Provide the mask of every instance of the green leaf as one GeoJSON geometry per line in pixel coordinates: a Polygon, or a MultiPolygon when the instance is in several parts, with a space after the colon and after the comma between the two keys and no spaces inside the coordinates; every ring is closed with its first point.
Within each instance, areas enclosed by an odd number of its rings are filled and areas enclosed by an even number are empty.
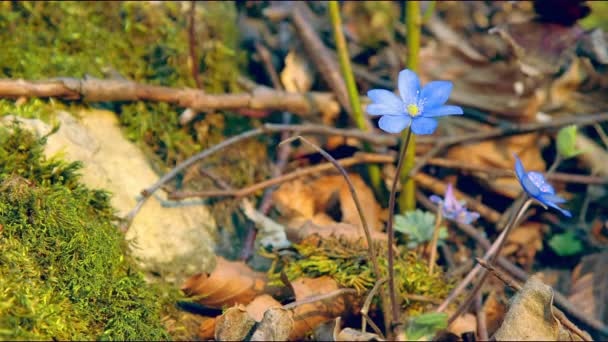
{"type": "Polygon", "coordinates": [[[556,234],[550,239],[548,243],[551,248],[560,256],[570,256],[575,255],[579,253],[583,250],[583,246],[582,242],[578,239],[572,231],[568,231],[561,234],[556,234]]]}
{"type": "Polygon", "coordinates": [[[406,336],[407,340],[419,340],[424,337],[424,340],[431,340],[438,331],[447,328],[448,315],[445,313],[432,312],[430,313],[426,313],[411,319],[408,323],[406,330],[406,336]]]}
{"type": "MultiPolygon", "coordinates": [[[[426,242],[431,241],[435,227],[435,214],[417,209],[414,211],[409,211],[402,215],[395,215],[395,220],[394,224],[395,230],[407,236],[407,247],[411,249],[415,248],[419,245],[426,242]]],[[[439,236],[440,241],[447,238],[447,229],[444,227],[440,227],[439,236]]]]}
{"type": "Polygon", "coordinates": [[[585,151],[578,150],[575,145],[577,132],[577,128],[575,125],[572,125],[561,128],[557,135],[557,148],[558,152],[562,157],[566,159],[574,157],[584,152],[585,151]]]}

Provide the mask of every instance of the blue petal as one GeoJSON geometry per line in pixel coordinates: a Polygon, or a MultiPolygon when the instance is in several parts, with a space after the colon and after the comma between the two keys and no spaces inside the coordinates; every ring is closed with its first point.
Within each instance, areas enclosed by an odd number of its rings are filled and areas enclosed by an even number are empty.
{"type": "Polygon", "coordinates": [[[436,195],[431,195],[429,198],[431,202],[442,205],[441,204],[443,203],[443,199],[440,197],[436,195]]]}
{"type": "Polygon", "coordinates": [[[563,209],[558,206],[554,203],[550,202],[545,203],[545,204],[561,212],[564,216],[568,217],[572,217],[570,211],[563,209]]]}
{"type": "Polygon", "coordinates": [[[403,101],[405,105],[412,104],[417,104],[418,95],[420,88],[420,81],[417,75],[412,71],[408,69],[400,71],[398,78],[398,84],[399,92],[403,101]]]}
{"type": "Polygon", "coordinates": [[[516,163],[515,164],[515,171],[518,179],[519,179],[521,183],[523,179],[526,178],[526,174],[525,170],[521,161],[515,153],[513,153],[516,163]]]}
{"type": "Polygon", "coordinates": [[[394,108],[382,103],[372,103],[366,106],[366,112],[370,115],[374,116],[383,115],[407,115],[403,110],[397,109],[394,108]]]}
{"type": "Polygon", "coordinates": [[[538,199],[541,193],[540,189],[529,179],[527,175],[524,175],[524,177],[520,178],[520,182],[522,185],[525,191],[531,196],[538,199]]]}
{"type": "Polygon", "coordinates": [[[457,106],[449,105],[445,105],[439,107],[426,109],[426,107],[424,110],[422,114],[425,117],[437,117],[449,115],[462,115],[463,111],[461,107],[457,106]]]}
{"type": "Polygon", "coordinates": [[[564,203],[567,201],[563,198],[554,194],[546,193],[542,193],[539,197],[541,198],[544,203],[551,202],[559,204],[564,203]]]}
{"type": "Polygon", "coordinates": [[[389,133],[399,133],[408,126],[411,122],[411,118],[406,115],[396,116],[392,116],[386,115],[381,117],[378,124],[381,129],[389,133]]]}
{"type": "Polygon", "coordinates": [[[424,107],[429,109],[438,107],[444,104],[448,99],[452,89],[452,82],[448,81],[433,81],[426,84],[423,88],[420,97],[423,102],[424,100],[424,107]]]}
{"type": "Polygon", "coordinates": [[[436,120],[431,118],[427,118],[418,116],[414,118],[411,129],[414,134],[421,135],[432,134],[435,130],[438,124],[436,120]]]}
{"type": "Polygon", "coordinates": [[[373,103],[367,106],[366,111],[371,115],[399,115],[404,113],[404,108],[403,104],[401,100],[397,95],[390,91],[382,89],[371,89],[367,94],[373,103]]]}

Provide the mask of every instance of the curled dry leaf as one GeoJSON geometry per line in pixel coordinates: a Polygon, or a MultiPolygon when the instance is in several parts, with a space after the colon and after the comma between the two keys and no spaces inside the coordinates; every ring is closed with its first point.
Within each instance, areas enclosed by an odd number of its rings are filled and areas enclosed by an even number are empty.
{"type": "Polygon", "coordinates": [[[267,282],[265,274],[253,271],[248,266],[241,262],[236,262],[228,261],[218,255],[217,260],[217,266],[211,274],[203,273],[191,277],[183,284],[182,289],[187,296],[197,296],[197,302],[203,305],[214,308],[220,308],[237,304],[247,304],[257,296],[265,291],[266,283],[267,282]]]}
{"type": "Polygon", "coordinates": [[[608,261],[608,252],[586,255],[575,269],[572,275],[572,285],[568,299],[583,312],[589,316],[604,322],[608,321],[608,309],[606,303],[608,303],[608,273],[604,270],[608,261]]]}
{"type": "Polygon", "coordinates": [[[497,341],[545,340],[558,341],[575,341],[582,340],[576,335],[574,335],[557,320],[553,312],[553,292],[552,288],[546,285],[535,276],[531,276],[527,281],[520,292],[512,299],[509,310],[506,315],[505,319],[495,335],[497,341]]]}
{"type": "MultiPolygon", "coordinates": [[[[328,216],[331,211],[339,210],[342,222],[358,226],[360,225],[359,215],[347,184],[341,175],[322,176],[315,180],[306,182],[302,180],[298,180],[282,184],[273,194],[273,199],[278,209],[288,221],[287,226],[300,226],[304,221],[309,220],[320,225],[325,225],[336,222],[328,216]],[[335,207],[339,204],[339,208],[335,207]]],[[[349,174],[362,207],[364,215],[371,229],[377,231],[382,230],[383,224],[381,217],[381,208],[375,199],[373,192],[359,175],[349,174]]]]}

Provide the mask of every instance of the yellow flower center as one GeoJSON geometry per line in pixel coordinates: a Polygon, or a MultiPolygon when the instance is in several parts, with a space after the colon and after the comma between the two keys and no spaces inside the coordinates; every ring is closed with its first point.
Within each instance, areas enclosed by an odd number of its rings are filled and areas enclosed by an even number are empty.
{"type": "Polygon", "coordinates": [[[410,116],[414,117],[418,115],[419,115],[419,109],[417,105],[413,104],[410,104],[406,106],[407,110],[407,111],[410,116]]]}

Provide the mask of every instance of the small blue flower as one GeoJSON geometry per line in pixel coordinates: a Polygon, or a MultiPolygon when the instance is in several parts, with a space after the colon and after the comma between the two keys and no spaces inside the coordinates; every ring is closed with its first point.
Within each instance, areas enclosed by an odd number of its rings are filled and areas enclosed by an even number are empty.
{"type": "Polygon", "coordinates": [[[520,159],[514,154],[516,162],[515,167],[515,172],[520,183],[527,194],[538,201],[544,206],[549,206],[555,208],[567,217],[572,217],[570,212],[559,207],[557,204],[561,204],[566,202],[566,200],[556,195],[553,187],[548,183],[546,181],[541,173],[532,171],[530,172],[526,172],[520,159]]]}
{"type": "Polygon", "coordinates": [[[458,201],[453,193],[452,185],[448,184],[445,195],[444,199],[433,194],[430,198],[431,201],[438,204],[442,209],[442,213],[444,217],[451,219],[464,224],[469,224],[479,218],[479,213],[475,212],[469,212],[465,207],[465,200],[458,201]]]}
{"type": "Polygon", "coordinates": [[[432,134],[437,126],[437,121],[433,118],[449,115],[460,115],[464,113],[461,107],[450,105],[444,105],[448,98],[452,89],[452,83],[448,81],[431,81],[420,90],[420,81],[417,75],[408,68],[400,72],[398,78],[398,85],[400,97],[390,91],[382,89],[371,89],[367,95],[373,102],[367,106],[367,112],[371,115],[381,115],[379,122],[379,127],[389,133],[399,133],[410,125],[413,133],[419,135],[432,134]]]}

